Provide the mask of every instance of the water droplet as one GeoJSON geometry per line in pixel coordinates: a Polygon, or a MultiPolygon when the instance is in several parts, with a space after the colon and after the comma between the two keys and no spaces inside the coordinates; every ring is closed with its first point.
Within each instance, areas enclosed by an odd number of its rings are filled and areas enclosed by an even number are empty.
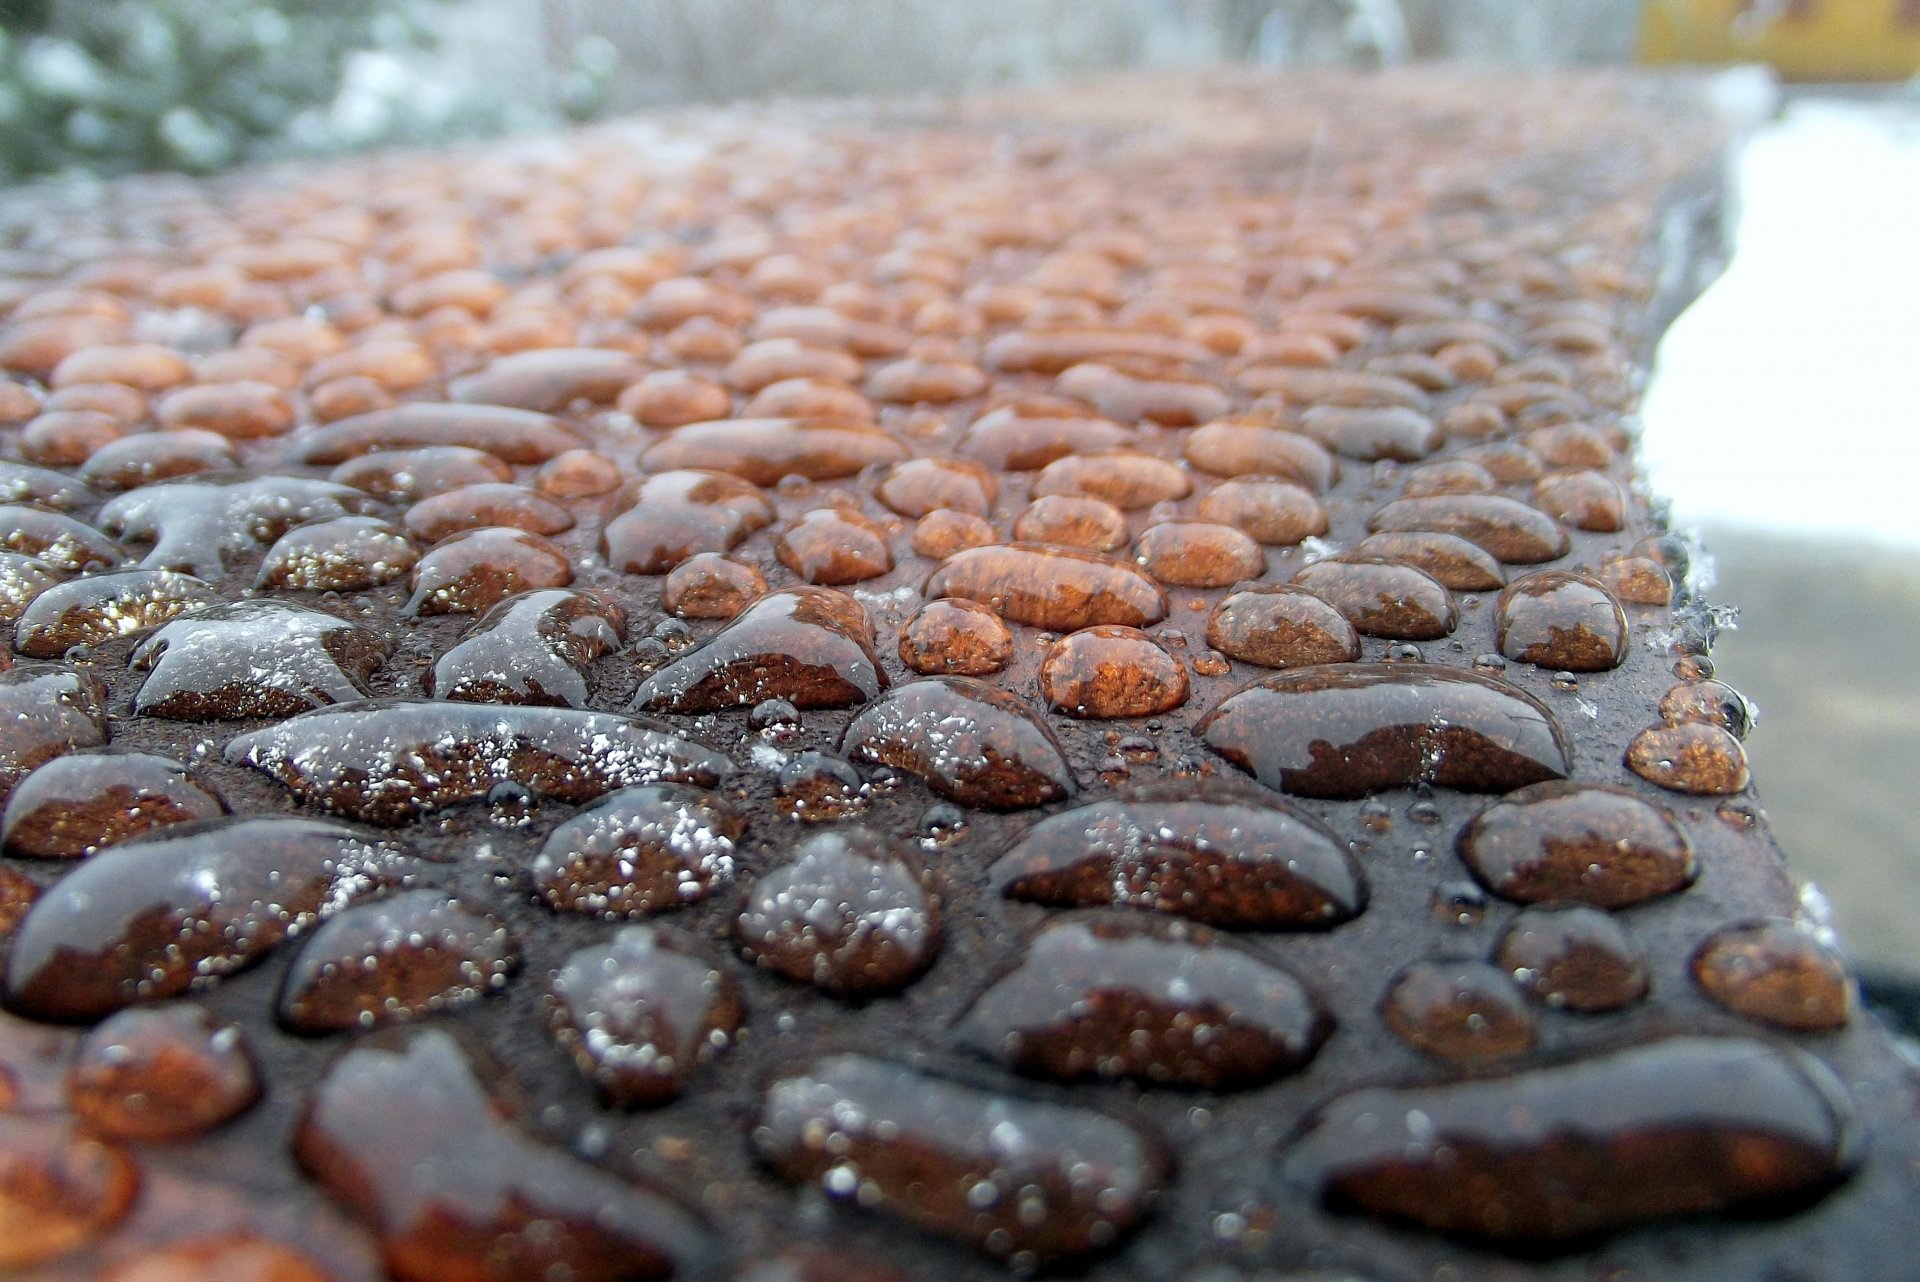
{"type": "Polygon", "coordinates": [[[72,1111],[96,1134],[113,1140],[150,1141],[182,1139],[215,1127],[252,1107],[264,1093],[260,1070],[239,1026],[223,1024],[198,1006],[183,1003],[123,1010],[107,1019],[81,1039],[66,1079],[72,1111]]]}
{"type": "Polygon", "coordinates": [[[1844,958],[1815,935],[1782,918],[1734,924],[1716,931],[1703,942],[1690,962],[1695,980],[1712,1000],[1752,1020],[1795,1032],[1824,1032],[1843,1028],[1850,1022],[1856,1001],[1855,987],[1844,958]]]}
{"type": "Polygon", "coordinates": [[[1303,1068],[1331,1030],[1331,1021],[1295,978],[1221,941],[1204,928],[1072,921],[1050,924],[1035,939],[1017,968],[986,991],[956,1027],[961,1042],[1026,1074],[1063,1080],[1128,1078],[1151,1084],[1229,1090],[1255,1085],[1303,1068]]]}
{"type": "Polygon", "coordinates": [[[931,964],[939,944],[940,910],[915,867],[881,837],[857,828],[818,832],[801,844],[793,861],[768,872],[755,883],[736,925],[743,948],[760,966],[842,997],[863,998],[904,988],[931,964]]]}
{"type": "Polygon", "coordinates": [[[789,1180],[819,1184],[828,1194],[973,1245],[996,1256],[1029,1263],[1080,1256],[1108,1246],[1143,1220],[1167,1178],[1169,1165],[1156,1141],[1133,1126],[1084,1109],[993,1094],[877,1060],[844,1055],[815,1061],[777,1080],[768,1090],[752,1139],[761,1158],[789,1180]]]}
{"type": "Polygon", "coordinates": [[[712,795],[679,785],[666,784],[617,790],[556,827],[528,868],[537,892],[553,909],[614,917],[644,915],[698,900],[732,880],[736,865],[736,845],[746,827],[739,815],[712,795]]]}
{"type": "Polygon", "coordinates": [[[766,594],[706,643],[662,668],[642,683],[631,704],[632,708],[685,713],[757,704],[771,698],[782,698],[800,708],[843,707],[870,701],[887,689],[888,680],[875,652],[872,626],[864,608],[852,597],[825,587],[795,587],[766,594]]]}
{"type": "Polygon", "coordinates": [[[1260,681],[1227,698],[1197,724],[1196,731],[1216,752],[1272,788],[1307,796],[1349,798],[1420,783],[1469,791],[1502,792],[1569,773],[1571,766],[1565,735],[1544,705],[1513,686],[1473,673],[1413,665],[1325,665],[1294,670],[1260,681]]]}
{"type": "Polygon", "coordinates": [[[840,750],[852,760],[886,765],[921,778],[935,792],[961,804],[996,809],[1017,809],[1063,799],[1077,788],[1062,745],[1029,706],[1011,694],[976,679],[956,676],[927,678],[900,686],[854,718],[842,736],[840,750]]]}
{"type": "Polygon", "coordinates": [[[1607,909],[1626,908],[1688,887],[1697,873],[1692,847],[1684,832],[1661,808],[1622,788],[1549,781],[1514,792],[1481,813],[1463,830],[1459,842],[1460,857],[1480,882],[1500,897],[1523,903],[1579,903],[1607,909]]]}
{"type": "Polygon", "coordinates": [[[606,943],[569,953],[553,979],[547,1021],[556,1041],[612,1107],[630,1109],[658,1106],[678,1097],[699,1068],[727,1048],[745,1018],[738,987],[731,977],[701,960],[686,943],[655,928],[635,925],[618,929],[606,943]]]}

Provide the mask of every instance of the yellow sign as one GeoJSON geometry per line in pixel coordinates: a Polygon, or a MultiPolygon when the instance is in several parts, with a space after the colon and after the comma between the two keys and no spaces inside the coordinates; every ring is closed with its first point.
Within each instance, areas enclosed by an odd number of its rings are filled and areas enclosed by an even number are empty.
{"type": "Polygon", "coordinates": [[[1920,74],[1920,0],[1646,0],[1641,27],[1640,58],[1649,63],[1701,63],[1760,62],[1772,65],[1784,79],[1824,81],[1900,80],[1920,74]]]}

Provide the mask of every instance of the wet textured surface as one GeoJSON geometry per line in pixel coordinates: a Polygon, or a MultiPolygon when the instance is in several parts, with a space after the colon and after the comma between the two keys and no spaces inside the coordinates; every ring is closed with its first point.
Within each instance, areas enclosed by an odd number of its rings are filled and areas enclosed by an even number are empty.
{"type": "Polygon", "coordinates": [[[1032,942],[1018,969],[988,988],[955,1031],[964,1044],[1027,1074],[1067,1081],[1088,1077],[1136,1079],[1148,1083],[1228,1090],[1253,1085],[1302,1067],[1328,1033],[1330,1023],[1297,979],[1199,930],[1148,930],[1137,924],[1065,921],[1048,927],[1032,942]]]}
{"type": "Polygon", "coordinates": [[[304,804],[374,823],[400,824],[435,810],[483,797],[498,784],[514,782],[562,800],[585,801],[623,785],[667,781],[711,785],[730,771],[726,757],[676,735],[663,725],[617,714],[535,707],[496,711],[485,705],[404,701],[365,701],[306,714],[228,741],[227,763],[248,765],[280,781],[304,804]]]}
{"type": "Polygon", "coordinates": [[[458,1007],[502,988],[518,966],[518,947],[501,921],[467,908],[442,893],[425,889],[408,891],[341,910],[316,929],[301,946],[287,972],[278,1004],[278,1019],[288,1030],[311,1034],[354,1030],[407,1020],[458,1007]]]}
{"type": "Polygon", "coordinates": [[[931,964],[939,944],[940,916],[937,899],[929,890],[923,876],[883,839],[861,829],[829,831],[807,839],[793,862],[770,870],[753,885],[736,926],[741,947],[758,965],[841,996],[858,998],[900,989],[931,964]]]}
{"type": "Polygon", "coordinates": [[[1816,1196],[1845,1174],[1855,1160],[1851,1118],[1828,1071],[1797,1050],[1735,1040],[1675,1038],[1569,1065],[1451,1086],[1363,1091],[1337,1099],[1314,1122],[1289,1153],[1289,1165],[1331,1204],[1405,1220],[1439,1231],[1519,1247],[1555,1247],[1642,1221],[1747,1206],[1787,1205],[1816,1196]]]}
{"type": "Polygon", "coordinates": [[[344,828],[305,820],[241,819],[152,834],[90,857],[38,901],[14,933],[3,982],[6,1007],[41,1018],[69,1021],[91,1020],[127,1005],[178,995],[198,983],[252,966],[285,938],[392,876],[393,855],[344,828]]]}
{"type": "Polygon", "coordinates": [[[1390,665],[1326,665],[1265,679],[1226,699],[1195,727],[1215,751],[1275,789],[1309,796],[1350,798],[1385,789],[1422,783],[1479,792],[1503,792],[1568,774],[1571,768],[1563,730],[1547,708],[1515,686],[1477,675],[1450,670],[1401,669],[1390,665]]]}
{"type": "Polygon", "coordinates": [[[1141,1219],[1165,1175],[1164,1161],[1153,1140],[1126,1124],[1093,1112],[993,1095],[927,1077],[883,1061],[843,1056],[820,1061],[771,1085],[752,1137],[761,1157],[787,1178],[816,1182],[832,1196],[859,1203],[967,1242],[995,1255],[1030,1262],[1083,1254],[1111,1244],[1141,1219]]]}
{"type": "Polygon", "coordinates": [[[429,1028],[381,1040],[358,1042],[338,1059],[316,1087],[293,1139],[294,1154],[302,1167],[353,1216],[377,1233],[389,1269],[408,1282],[444,1282],[476,1276],[544,1276],[557,1271],[580,1279],[679,1278],[713,1252],[705,1229],[691,1211],[660,1192],[594,1168],[534,1137],[515,1123],[516,1106],[497,1089],[498,1071],[446,1031],[429,1028]]]}
{"type": "Polygon", "coordinates": [[[992,879],[1008,897],[1058,905],[1114,904],[1155,910],[1217,925],[1269,929],[1321,929],[1358,915],[1367,902],[1366,881],[1338,839],[1315,821],[1283,809],[1240,800],[1172,800],[1149,795],[1134,799],[1110,799],[1061,813],[1038,824],[994,865],[992,879]]]}
{"type": "Polygon", "coordinates": [[[1369,77],[1237,70],[974,100],[697,109],[542,141],[0,194],[0,709],[0,931],[10,949],[0,1039],[0,1245],[34,1282],[699,1277],[989,1280],[1036,1266],[1091,1282],[1321,1280],[1903,1282],[1920,1165],[1911,1070],[1859,1006],[1844,948],[1783,866],[1744,761],[1776,736],[1712,670],[1721,612],[1633,470],[1637,401],[1653,339],[1714,260],[1717,134],[1686,84],[1595,72],[1542,81],[1404,67],[1369,77]],[[88,1138],[136,1111],[178,1139],[88,1138]]]}

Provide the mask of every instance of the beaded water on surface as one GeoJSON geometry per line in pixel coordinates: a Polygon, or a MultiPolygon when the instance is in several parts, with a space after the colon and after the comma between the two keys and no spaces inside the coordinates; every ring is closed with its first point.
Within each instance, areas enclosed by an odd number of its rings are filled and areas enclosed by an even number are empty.
{"type": "Polygon", "coordinates": [[[1910,1072],[1858,1006],[1845,955],[1791,884],[1748,786],[1749,705],[1712,674],[1713,613],[1632,475],[1633,409],[1652,341],[1689,289],[1722,141],[1688,84],[1597,75],[1526,83],[1432,72],[1387,78],[1213,74],[931,107],[732,108],[464,151],[0,194],[0,684],[0,1268],[38,1280],[984,1279],[1037,1270],[1110,1282],[1281,1279],[1894,1279],[1906,1276],[1920,1156],[1910,1072]]]}

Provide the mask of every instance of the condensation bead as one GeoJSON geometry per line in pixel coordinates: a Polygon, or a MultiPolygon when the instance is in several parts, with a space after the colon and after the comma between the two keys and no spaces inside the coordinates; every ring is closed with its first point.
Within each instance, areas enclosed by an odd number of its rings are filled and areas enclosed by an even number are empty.
{"type": "Polygon", "coordinates": [[[184,1003],[122,1010],[91,1030],[81,1041],[66,1077],[71,1110],[97,1135],[124,1141],[163,1141],[190,1137],[238,1116],[258,1102],[264,1091],[262,1074],[240,1027],[223,1023],[198,1006],[184,1003]]]}
{"type": "Polygon", "coordinates": [[[468,531],[448,538],[420,557],[407,579],[412,593],[405,611],[422,616],[483,612],[504,598],[525,591],[566,586],[574,578],[567,554],[544,538],[521,530],[503,527],[468,531]]]}
{"type": "Polygon", "coordinates": [[[612,1106],[630,1109],[665,1104],[680,1095],[698,1069],[726,1049],[745,1018],[737,984],[729,975],[708,965],[682,940],[647,926],[627,926],[614,933],[605,944],[576,950],[566,958],[552,980],[548,1023],[556,1041],[612,1106]]]}
{"type": "Polygon", "coordinates": [[[1355,665],[1304,667],[1260,681],[1227,698],[1196,725],[1195,731],[1213,750],[1272,788],[1307,796],[1353,798],[1389,788],[1424,784],[1481,792],[1508,792],[1529,784],[1567,776],[1572,766],[1565,733],[1545,706],[1513,685],[1474,673],[1407,665],[1355,665]]]}
{"type": "Polygon", "coordinates": [[[893,561],[885,527],[850,506],[815,509],[796,518],[775,539],[775,552],[781,562],[807,583],[842,585],[877,577],[892,569],[893,561]]]}
{"type": "Polygon", "coordinates": [[[695,553],[668,572],[661,585],[661,607],[671,613],[684,618],[711,619],[733,619],[767,589],[765,579],[755,567],[715,552],[695,553]]]}
{"type": "Polygon", "coordinates": [[[608,519],[602,531],[602,546],[612,567],[633,574],[664,574],[696,553],[726,553],[753,532],[773,523],[774,509],[756,485],[721,472],[678,470],[657,473],[621,489],[610,502],[608,519]]]}
{"type": "Polygon", "coordinates": [[[746,953],[762,967],[842,997],[863,998],[904,988],[931,964],[938,947],[941,916],[938,900],[928,891],[921,874],[880,836],[858,829],[841,829],[813,835],[797,849],[795,860],[765,873],[753,886],[735,928],[746,953]]]}
{"type": "Polygon", "coordinates": [[[1497,644],[1505,658],[1555,670],[1578,672],[1604,671],[1618,666],[1626,656],[1628,631],[1626,617],[1618,601],[1598,582],[1583,575],[1559,571],[1541,571],[1517,579],[1502,592],[1495,606],[1497,644]]]}
{"type": "Polygon", "coordinates": [[[874,424],[852,419],[734,419],[685,425],[646,449],[640,462],[648,472],[688,469],[727,472],[758,486],[773,486],[789,475],[817,481],[853,476],[872,464],[902,462],[909,452],[898,439],[874,424]]]}
{"type": "Polygon", "coordinates": [[[1192,587],[1221,587],[1257,577],[1265,571],[1265,556],[1254,539],[1232,526],[1203,521],[1164,521],[1147,528],[1135,543],[1135,561],[1155,579],[1169,585],[1192,587]]]}
{"type": "Polygon", "coordinates": [[[438,698],[484,703],[585,707],[589,698],[588,668],[595,660],[616,650],[625,640],[627,617],[623,608],[592,594],[566,589],[545,589],[506,598],[483,615],[457,644],[445,651],[422,677],[424,690],[438,698]]]}
{"type": "Polygon", "coordinates": [[[1394,979],[1382,1003],[1383,1019],[1396,1035],[1420,1052],[1451,1061],[1477,1063],[1513,1058],[1532,1049],[1537,1027],[1517,988],[1504,972],[1484,961],[1420,961],[1407,968],[1394,979]]]}
{"type": "Polygon", "coordinates": [[[1294,977],[1224,942],[1203,928],[1071,921],[1050,924],[1035,938],[1017,968],[984,992],[955,1028],[960,1042],[1023,1073],[1065,1081],[1126,1078],[1149,1084],[1224,1090],[1252,1086],[1304,1067],[1331,1031],[1332,1021],[1294,977]]]}
{"type": "Polygon", "coordinates": [[[1361,634],[1400,640],[1432,640],[1448,636],[1457,625],[1458,615],[1447,589],[1429,575],[1409,565],[1351,557],[1325,559],[1301,569],[1292,582],[1337,607],[1361,634]]]}
{"type": "Polygon", "coordinates": [[[15,787],[36,768],[73,750],[102,746],[108,741],[107,691],[99,678],[87,670],[38,664],[17,666],[0,672],[0,796],[9,796],[15,787]]]}
{"type": "Polygon", "coordinates": [[[1157,1140],[1134,1126],[1082,1108],[1012,1098],[937,1078],[884,1061],[843,1054],[794,1069],[770,1085],[751,1137],[760,1158],[789,1180],[817,1184],[833,1198],[858,1204],[1015,1261],[1035,1262],[1082,1256],[1111,1245],[1144,1219],[1171,1170],[1157,1140]]]}
{"type": "Polygon", "coordinates": [[[1063,799],[1077,789],[1063,746],[1034,710],[1018,697],[980,680],[962,676],[939,676],[902,684],[854,718],[841,736],[840,751],[853,760],[887,766],[920,778],[935,792],[962,805],[1002,810],[1020,809],[1063,799]]]}
{"type": "Polygon", "coordinates": [[[519,965],[519,947],[503,923],[490,914],[470,909],[442,892],[419,888],[342,909],[314,930],[296,953],[282,983],[275,1013],[281,1025],[292,1031],[311,1034],[365,1029],[456,1009],[502,989],[519,965]]]}
{"type": "Polygon", "coordinates": [[[392,1031],[356,1041],[335,1061],[313,1089],[291,1140],[295,1159],[346,1212],[373,1233],[391,1270],[413,1282],[457,1282],[478,1277],[684,1277],[710,1271],[718,1250],[701,1216],[653,1181],[604,1172],[541,1139],[519,1122],[520,1101],[492,1059],[444,1028],[432,1025],[392,1031]]]}
{"type": "Polygon", "coordinates": [[[237,462],[233,447],[227,438],[197,429],[184,429],[172,432],[143,434],[113,441],[92,452],[76,474],[90,486],[103,491],[118,492],[198,473],[232,468],[237,462]]]}
{"type": "Polygon", "coordinates": [[[1013,638],[1005,623],[990,608],[968,600],[937,600],[924,604],[900,631],[899,650],[901,661],[913,671],[925,674],[952,674],[978,677],[990,675],[1006,667],[1013,655],[1013,638]]]}
{"type": "Polygon", "coordinates": [[[1367,881],[1341,841],[1315,820],[1298,813],[1226,794],[1194,799],[1168,795],[1163,788],[1107,799],[1049,817],[1032,827],[992,868],[991,882],[1005,897],[1056,906],[1122,906],[1166,913],[1217,926],[1269,930],[1326,929],[1354,918],[1368,903],[1367,881]]]}
{"type": "Polygon", "coordinates": [[[125,1218],[132,1209],[141,1184],[140,1169],[131,1155],[117,1145],[88,1135],[76,1124],[56,1117],[0,1114],[0,1267],[25,1270],[94,1243],[125,1218]]]}
{"type": "Polygon", "coordinates": [[[885,691],[889,681],[876,652],[872,624],[863,606],[851,596],[828,588],[796,587],[765,594],[702,646],[678,658],[646,679],[633,697],[632,708],[655,711],[692,712],[758,704],[772,697],[786,700],[801,708],[843,707],[872,701],[885,691]]]}
{"type": "Polygon", "coordinates": [[[940,560],[972,547],[979,547],[995,542],[997,537],[992,525],[982,518],[948,510],[935,510],[916,523],[911,540],[912,547],[917,554],[931,559],[940,560]]]}
{"type": "Polygon", "coordinates": [[[1107,625],[1078,631],[1050,645],[1040,671],[1041,695],[1052,709],[1073,718],[1109,719],[1147,717],[1170,711],[1186,703],[1190,682],[1182,665],[1144,633],[1136,629],[1107,625]]]}
{"type": "Polygon", "coordinates": [[[1328,533],[1329,525],[1326,508],[1309,490],[1288,480],[1255,476],[1243,476],[1217,484],[1202,497],[1196,509],[1201,518],[1239,528],[1263,545],[1286,546],[1328,533]]]}
{"type": "Polygon", "coordinates": [[[1523,903],[1580,903],[1608,909],[1625,908],[1687,888],[1698,873],[1692,846],[1683,829],[1661,808],[1625,789],[1582,783],[1544,782],[1514,792],[1480,813],[1459,835],[1460,858],[1484,886],[1504,898],[1523,903]]]}
{"type": "Polygon", "coordinates": [[[1099,553],[1113,552],[1125,546],[1130,538],[1128,518],[1119,508],[1101,499],[1073,495],[1056,494],[1041,497],[1032,502],[1015,520],[1012,533],[1017,540],[1076,548],[1099,553]]]}
{"type": "Polygon", "coordinates": [[[317,707],[354,700],[368,695],[368,680],[391,652],[391,642],[370,629],[319,610],[268,599],[253,599],[205,607],[166,624],[135,649],[128,665],[148,674],[134,697],[134,711],[140,715],[192,721],[288,716],[317,707]]]}
{"type": "Polygon", "coordinates": [[[528,868],[529,876],[539,896],[555,910],[595,914],[611,918],[649,914],[701,899],[735,876],[737,844],[746,826],[737,812],[710,794],[680,785],[664,784],[617,790],[555,827],[528,868]]]}
{"type": "Polygon", "coordinates": [[[1691,961],[1692,974],[1703,991],[1716,1002],[1749,1019],[1793,1032],[1822,1032],[1840,1029],[1850,1022],[1857,997],[1844,957],[1814,934],[1784,919],[1735,924],[1712,933],[1697,949],[1691,961]]]}
{"type": "Polygon", "coordinates": [[[411,449],[376,450],[350,459],[333,468],[329,475],[332,481],[357,488],[379,498],[408,505],[431,496],[475,484],[510,481],[513,472],[507,463],[489,453],[461,446],[434,446],[411,449]]]}
{"type": "Polygon", "coordinates": [[[308,591],[358,591],[401,579],[418,563],[421,553],[411,539],[384,519],[365,516],[349,516],[297,526],[280,537],[266,552],[253,586],[308,591]]]}
{"type": "Polygon", "coordinates": [[[83,857],[156,828],[214,818],[227,812],[221,795],[174,760],[146,753],[86,753],[55,758],[34,770],[12,790],[0,819],[0,841],[9,856],[60,859],[83,857]]]}
{"type": "Polygon", "coordinates": [[[1629,743],[1625,762],[1636,775],[1671,791],[1699,795],[1727,795],[1745,790],[1749,780],[1748,760],[1740,741],[1719,725],[1690,721],[1644,729],[1629,743]]]}
{"type": "Polygon", "coordinates": [[[1207,618],[1207,645],[1231,658],[1267,667],[1280,668],[1355,661],[1361,656],[1360,634],[1336,606],[1304,589],[1288,585],[1262,584],[1244,587],[1223,598],[1207,618]]]}
{"type": "Polygon", "coordinates": [[[953,555],[929,578],[925,593],[929,598],[956,597],[984,603],[1011,621],[1060,632],[1101,624],[1146,627],[1165,619],[1168,607],[1165,592],[1127,562],[1042,544],[1015,544],[966,549],[953,555]]]}

